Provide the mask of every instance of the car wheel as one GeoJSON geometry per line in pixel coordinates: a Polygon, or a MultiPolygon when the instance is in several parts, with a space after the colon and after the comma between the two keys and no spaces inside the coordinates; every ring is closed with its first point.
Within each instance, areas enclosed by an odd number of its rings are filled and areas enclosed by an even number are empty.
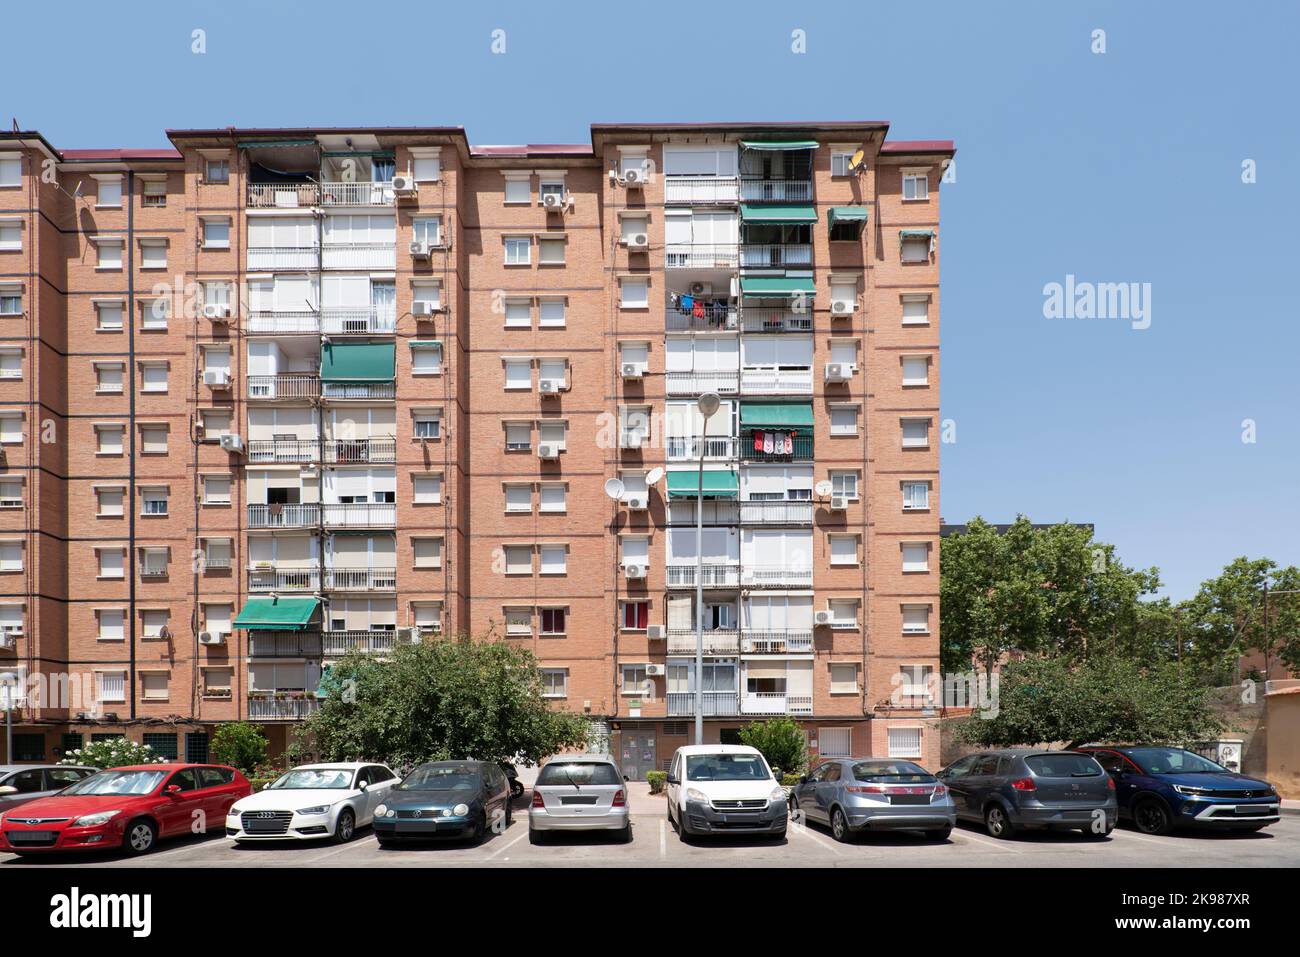
{"type": "Polygon", "coordinates": [[[679,808],[679,814],[677,824],[677,832],[679,839],[682,843],[688,843],[690,836],[683,817],[682,817],[679,808]]]}
{"type": "Polygon", "coordinates": [[[388,848],[393,847],[396,843],[395,839],[376,837],[377,843],[380,848],[388,848]]]}
{"type": "Polygon", "coordinates": [[[1136,828],[1144,834],[1153,835],[1161,835],[1166,834],[1170,831],[1172,824],[1171,817],[1168,810],[1160,800],[1153,798],[1149,798],[1140,802],[1133,810],[1133,821],[1136,828]]]}
{"type": "Polygon", "coordinates": [[[157,836],[157,830],[154,824],[146,819],[138,819],[128,824],[124,834],[122,848],[131,855],[143,855],[152,850],[156,842],[157,836]]]}
{"type": "Polygon", "coordinates": [[[530,827],[528,832],[529,842],[533,845],[540,845],[544,843],[543,832],[531,827],[530,827]]]}
{"type": "Polygon", "coordinates": [[[338,844],[345,844],[352,840],[355,834],[356,821],[354,812],[349,808],[344,808],[340,812],[335,825],[334,842],[338,844]]]}
{"type": "Polygon", "coordinates": [[[483,813],[476,821],[474,830],[471,836],[471,840],[474,845],[482,844],[485,839],[487,831],[486,817],[483,813]]]}
{"type": "Polygon", "coordinates": [[[830,823],[832,835],[837,842],[844,843],[848,843],[851,838],[851,832],[846,816],[840,808],[836,807],[832,811],[830,823]]]}
{"type": "Polygon", "coordinates": [[[630,821],[618,834],[618,842],[624,844],[631,843],[633,838],[632,831],[632,827],[630,821]]]}
{"type": "Polygon", "coordinates": [[[510,801],[507,801],[505,805],[504,823],[506,828],[511,826],[513,819],[513,810],[510,801]]]}
{"type": "Polygon", "coordinates": [[[939,841],[945,841],[949,839],[953,828],[950,824],[942,828],[926,831],[926,835],[929,839],[939,841]]]}
{"type": "Polygon", "coordinates": [[[1002,806],[994,803],[985,811],[985,824],[987,832],[995,838],[1004,839],[1012,837],[1014,833],[1014,826],[1002,806]]]}

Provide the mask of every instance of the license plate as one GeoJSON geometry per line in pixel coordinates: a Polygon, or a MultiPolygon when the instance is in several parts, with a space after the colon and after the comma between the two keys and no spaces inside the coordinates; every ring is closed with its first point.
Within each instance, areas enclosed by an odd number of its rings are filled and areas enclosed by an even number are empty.
{"type": "Polygon", "coordinates": [[[56,836],[56,832],[50,831],[18,831],[16,832],[7,832],[6,836],[11,844],[15,845],[28,844],[45,844],[54,843],[56,836]]]}
{"type": "Polygon", "coordinates": [[[1270,808],[1261,806],[1239,806],[1235,807],[1235,813],[1240,816],[1269,816],[1272,812],[1270,808]]]}
{"type": "Polygon", "coordinates": [[[914,795],[906,794],[900,795],[896,794],[890,796],[890,804],[895,806],[904,805],[911,806],[924,805],[928,805],[931,799],[929,795],[914,795]]]}

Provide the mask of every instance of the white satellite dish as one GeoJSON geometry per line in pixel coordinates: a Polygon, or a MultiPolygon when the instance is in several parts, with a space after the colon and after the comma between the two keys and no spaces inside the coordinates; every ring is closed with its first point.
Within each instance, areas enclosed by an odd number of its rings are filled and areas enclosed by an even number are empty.
{"type": "Polygon", "coordinates": [[[815,493],[820,497],[825,497],[831,494],[833,487],[832,483],[828,480],[820,480],[814,487],[815,493]]]}
{"type": "Polygon", "coordinates": [[[604,485],[604,491],[607,496],[614,500],[618,500],[623,496],[625,489],[624,483],[619,478],[610,478],[604,485]]]}
{"type": "Polygon", "coordinates": [[[664,476],[664,469],[661,467],[654,467],[646,474],[645,479],[647,485],[655,485],[664,476]]]}

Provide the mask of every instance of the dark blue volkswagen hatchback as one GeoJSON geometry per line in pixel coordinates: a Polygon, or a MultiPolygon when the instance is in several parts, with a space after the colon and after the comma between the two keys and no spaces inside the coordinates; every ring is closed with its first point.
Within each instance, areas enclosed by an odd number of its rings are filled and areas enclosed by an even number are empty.
{"type": "Polygon", "coordinates": [[[1235,773],[1193,752],[1181,748],[1160,746],[1088,746],[1075,749],[1092,755],[1115,781],[1120,819],[1129,820],[1143,833],[1160,835],[1177,828],[1205,828],[1256,831],[1280,819],[1280,797],[1268,782],[1235,773]]]}
{"type": "Polygon", "coordinates": [[[380,846],[385,847],[406,839],[463,838],[478,843],[484,839],[489,827],[502,820],[507,828],[512,820],[510,783],[502,769],[493,762],[467,760],[431,762],[415,767],[402,782],[391,788],[374,812],[373,831],[380,846]]]}

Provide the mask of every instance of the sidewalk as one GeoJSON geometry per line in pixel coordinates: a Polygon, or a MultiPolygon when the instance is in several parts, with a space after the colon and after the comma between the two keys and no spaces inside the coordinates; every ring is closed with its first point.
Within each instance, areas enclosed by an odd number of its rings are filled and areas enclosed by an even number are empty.
{"type": "Polygon", "coordinates": [[[1294,799],[1281,799],[1281,813],[1284,815],[1300,815],[1300,800],[1294,799]]]}

